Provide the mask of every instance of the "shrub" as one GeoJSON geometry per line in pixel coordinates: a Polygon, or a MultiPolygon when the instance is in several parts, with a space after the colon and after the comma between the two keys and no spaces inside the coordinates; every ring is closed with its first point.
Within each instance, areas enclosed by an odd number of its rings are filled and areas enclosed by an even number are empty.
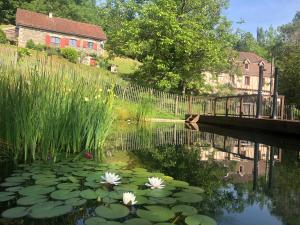
{"type": "Polygon", "coordinates": [[[33,40],[31,38],[28,42],[27,40],[26,47],[26,48],[33,49],[35,49],[35,44],[33,40]]]}
{"type": "Polygon", "coordinates": [[[2,29],[0,29],[0,43],[3,43],[1,44],[6,43],[7,43],[7,40],[6,35],[2,29]]]}
{"type": "Polygon", "coordinates": [[[71,48],[65,48],[61,50],[61,52],[62,56],[70,61],[70,62],[77,63],[78,61],[79,54],[78,53],[75,49],[71,48]]]}
{"type": "Polygon", "coordinates": [[[31,54],[28,48],[18,48],[18,60],[17,58],[18,61],[22,60],[25,56],[30,56],[31,54]]]}

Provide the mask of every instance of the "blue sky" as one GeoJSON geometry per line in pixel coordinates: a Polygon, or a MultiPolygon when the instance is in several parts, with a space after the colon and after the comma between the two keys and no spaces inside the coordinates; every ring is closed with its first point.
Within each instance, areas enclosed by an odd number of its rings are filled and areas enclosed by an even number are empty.
{"type": "Polygon", "coordinates": [[[231,22],[232,20],[234,29],[238,27],[245,31],[250,31],[256,38],[256,28],[259,26],[267,28],[271,25],[275,28],[279,26],[290,22],[293,18],[297,11],[300,11],[300,0],[230,0],[230,5],[228,9],[224,13],[231,22]],[[245,23],[239,26],[236,22],[240,21],[241,19],[245,20],[245,23]]]}

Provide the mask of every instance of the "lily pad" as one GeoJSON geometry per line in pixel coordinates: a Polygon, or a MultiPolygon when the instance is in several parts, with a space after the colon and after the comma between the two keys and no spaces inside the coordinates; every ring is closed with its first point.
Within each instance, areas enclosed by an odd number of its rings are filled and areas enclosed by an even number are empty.
{"type": "Polygon", "coordinates": [[[204,193],[204,189],[200,188],[201,187],[190,186],[186,188],[181,191],[192,193],[199,194],[204,193]]]}
{"type": "Polygon", "coordinates": [[[96,192],[90,189],[85,189],[87,190],[84,190],[80,192],[80,196],[85,199],[91,200],[93,199],[97,199],[98,196],[97,196],[96,192]]]}
{"type": "Polygon", "coordinates": [[[25,207],[13,207],[15,208],[11,208],[6,210],[1,214],[3,218],[8,218],[12,219],[19,218],[26,216],[28,213],[27,208],[25,207]]]}
{"type": "Polygon", "coordinates": [[[28,206],[43,202],[47,201],[47,198],[45,196],[41,195],[29,195],[31,196],[26,196],[21,198],[17,200],[17,204],[23,206],[28,206]]]}
{"type": "Polygon", "coordinates": [[[70,205],[75,207],[76,206],[81,206],[85,204],[86,204],[87,200],[86,199],[76,198],[72,198],[65,201],[66,206],[67,205],[70,205]]]}
{"type": "Polygon", "coordinates": [[[153,224],[149,221],[144,219],[137,218],[133,218],[133,219],[128,220],[124,222],[124,225],[151,225],[153,224]]]}
{"type": "Polygon", "coordinates": [[[164,189],[153,189],[152,191],[152,189],[148,191],[146,195],[152,197],[158,197],[156,198],[166,197],[172,194],[173,193],[169,191],[164,189]]]}
{"type": "Polygon", "coordinates": [[[177,180],[173,180],[169,182],[169,185],[177,187],[187,187],[190,185],[186,182],[177,180]]]}
{"type": "Polygon", "coordinates": [[[21,183],[11,182],[4,182],[0,184],[0,186],[5,187],[10,187],[19,186],[20,184],[21,183]]]}
{"type": "Polygon", "coordinates": [[[200,202],[202,201],[202,197],[199,195],[191,193],[187,193],[186,191],[186,194],[181,196],[177,198],[177,200],[185,203],[193,203],[200,202]]]}
{"type": "Polygon", "coordinates": [[[76,183],[61,183],[57,185],[58,190],[59,189],[66,190],[74,190],[79,189],[80,185],[76,183]]]}
{"type": "Polygon", "coordinates": [[[5,189],[5,191],[12,192],[17,192],[23,188],[25,187],[20,186],[16,186],[14,187],[9,187],[5,189]]]}
{"type": "Polygon", "coordinates": [[[217,225],[216,221],[210,217],[203,215],[192,215],[194,216],[189,216],[185,218],[185,223],[188,225],[217,225]]]}
{"type": "Polygon", "coordinates": [[[129,212],[128,208],[120,204],[110,204],[112,205],[105,207],[107,206],[100,206],[95,209],[96,214],[101,217],[108,219],[116,219],[124,217],[128,215],[129,213],[129,212]]]}
{"type": "Polygon", "coordinates": [[[154,197],[148,199],[156,204],[170,205],[176,203],[177,200],[174,198],[169,197],[157,198],[152,198],[154,197]]]}
{"type": "Polygon", "coordinates": [[[169,209],[164,207],[158,206],[148,206],[144,207],[148,210],[141,209],[138,209],[136,213],[138,217],[154,222],[163,222],[167,221],[171,219],[175,216],[175,213],[169,209]]]}
{"type": "Polygon", "coordinates": [[[44,178],[36,180],[35,184],[37,185],[48,186],[52,186],[58,184],[58,183],[57,179],[53,178],[44,178]]]}
{"type": "Polygon", "coordinates": [[[176,213],[180,213],[184,216],[189,216],[197,214],[197,209],[191,206],[187,205],[177,205],[173,207],[172,208],[171,210],[176,213]]]}
{"type": "Polygon", "coordinates": [[[78,197],[80,193],[80,191],[76,191],[64,190],[58,190],[56,191],[55,191],[50,194],[51,198],[55,199],[56,200],[65,200],[73,198],[78,197]]]}
{"type": "Polygon", "coordinates": [[[38,219],[47,218],[51,218],[61,216],[68,213],[72,211],[72,206],[68,205],[63,205],[55,206],[55,204],[45,204],[45,205],[38,208],[35,208],[31,210],[30,215],[33,218],[38,219]]]}
{"type": "Polygon", "coordinates": [[[19,194],[27,196],[30,195],[42,195],[47,194],[54,191],[55,189],[55,187],[46,187],[38,185],[32,185],[34,186],[29,186],[24,188],[20,190],[19,189],[19,194]]]}
{"type": "Polygon", "coordinates": [[[0,202],[5,202],[13,199],[16,197],[13,195],[0,195],[0,202]]]}
{"type": "Polygon", "coordinates": [[[106,220],[104,218],[96,217],[91,217],[89,218],[84,221],[85,225],[98,225],[105,224],[106,220]]]}

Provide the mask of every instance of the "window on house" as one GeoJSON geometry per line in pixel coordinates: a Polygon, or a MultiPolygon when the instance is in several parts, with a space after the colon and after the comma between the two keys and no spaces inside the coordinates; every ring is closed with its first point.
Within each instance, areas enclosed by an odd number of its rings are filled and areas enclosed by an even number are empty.
{"type": "Polygon", "coordinates": [[[51,45],[58,47],[60,46],[61,40],[59,37],[51,37],[51,45]]]}
{"type": "Polygon", "coordinates": [[[77,40],[75,39],[70,39],[69,41],[69,45],[73,47],[76,47],[77,43],[77,40]]]}
{"type": "Polygon", "coordinates": [[[100,46],[103,50],[104,48],[104,42],[102,40],[100,43],[100,46]]]}
{"type": "Polygon", "coordinates": [[[88,42],[88,48],[93,49],[93,44],[95,43],[91,42],[88,42]]]}
{"type": "Polygon", "coordinates": [[[247,62],[245,65],[245,69],[248,70],[249,70],[249,64],[247,62]]]}
{"type": "Polygon", "coordinates": [[[230,80],[231,84],[235,84],[235,76],[234,75],[230,75],[230,80]]]}
{"type": "Polygon", "coordinates": [[[239,167],[239,172],[242,173],[244,172],[244,167],[245,166],[241,165],[239,167]]]}
{"type": "Polygon", "coordinates": [[[249,76],[245,76],[245,83],[244,81],[245,85],[249,86],[250,84],[250,77],[249,76]]]}

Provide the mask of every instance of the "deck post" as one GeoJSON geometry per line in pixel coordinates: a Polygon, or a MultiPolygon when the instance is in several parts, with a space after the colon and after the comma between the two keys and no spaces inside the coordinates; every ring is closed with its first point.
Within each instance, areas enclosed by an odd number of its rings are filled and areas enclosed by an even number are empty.
{"type": "Polygon", "coordinates": [[[273,106],[272,115],[272,119],[277,119],[278,109],[278,101],[277,103],[278,95],[278,85],[279,73],[279,69],[277,68],[275,68],[274,86],[273,97],[273,106]]]}
{"type": "Polygon", "coordinates": [[[263,81],[264,67],[265,66],[261,65],[259,67],[259,83],[258,88],[257,103],[256,118],[261,118],[262,110],[262,93],[263,81]]]}
{"type": "Polygon", "coordinates": [[[240,100],[240,105],[239,109],[240,113],[239,116],[242,117],[243,117],[243,113],[244,115],[243,110],[243,98],[241,95],[240,100]]]}
{"type": "Polygon", "coordinates": [[[255,143],[254,146],[254,154],[253,175],[253,190],[255,191],[257,188],[258,170],[258,166],[259,156],[259,151],[260,145],[259,143],[255,143]]]}
{"type": "Polygon", "coordinates": [[[214,100],[214,104],[213,111],[214,109],[213,114],[215,117],[216,115],[216,110],[217,102],[217,98],[215,98],[214,100]]]}
{"type": "Polygon", "coordinates": [[[229,113],[228,106],[229,98],[227,96],[226,101],[226,110],[225,108],[226,117],[228,117],[228,111],[229,113]]]}
{"type": "Polygon", "coordinates": [[[284,118],[285,109],[284,111],[285,108],[285,96],[281,96],[281,118],[283,121],[284,118]]]}
{"type": "Polygon", "coordinates": [[[190,94],[188,102],[188,110],[189,114],[192,114],[192,97],[190,94]]]}

